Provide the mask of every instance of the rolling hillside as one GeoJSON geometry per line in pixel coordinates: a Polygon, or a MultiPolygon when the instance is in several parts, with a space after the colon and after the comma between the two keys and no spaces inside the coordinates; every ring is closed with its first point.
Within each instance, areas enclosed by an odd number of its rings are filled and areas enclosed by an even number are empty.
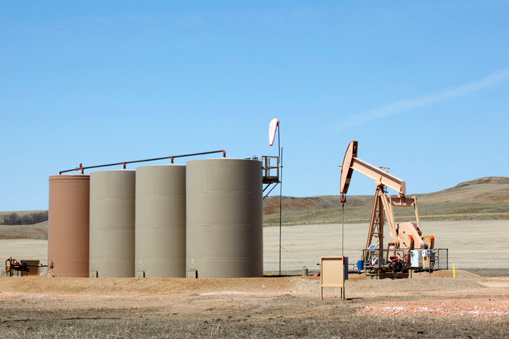
{"type": "Polygon", "coordinates": [[[32,225],[0,225],[0,239],[48,239],[48,221],[47,221],[32,225]]]}
{"type": "MultiPolygon", "coordinates": [[[[417,195],[420,220],[487,220],[498,219],[509,220],[509,177],[487,177],[465,182],[443,191],[417,195]]],[[[339,202],[339,196],[321,196],[297,198],[284,196],[283,201],[283,225],[312,224],[341,223],[342,218],[341,204],[339,202]]],[[[344,211],[345,222],[352,223],[369,222],[373,201],[373,196],[348,196],[344,211]]],[[[46,239],[48,231],[48,221],[33,225],[0,225],[0,239],[18,239],[23,238],[46,239]]],[[[264,226],[279,225],[279,197],[268,197],[264,202],[264,226]]],[[[401,221],[413,221],[413,208],[395,208],[396,220],[401,221]]],[[[0,220],[12,212],[0,212],[0,220]]],[[[33,211],[15,212],[22,215],[33,211]]]]}
{"type": "MultiPolygon", "coordinates": [[[[509,177],[487,177],[465,182],[445,190],[426,194],[417,194],[419,215],[422,220],[474,220],[509,219],[509,177]]],[[[339,196],[318,196],[302,198],[283,197],[283,224],[339,223],[342,219],[341,205],[339,201],[339,196]]],[[[373,196],[347,196],[344,212],[345,223],[369,222],[373,203],[373,196]]],[[[264,200],[264,222],[266,226],[279,224],[279,197],[270,197],[264,200]]],[[[395,208],[394,212],[398,221],[411,221],[414,215],[413,208],[395,208]]],[[[411,193],[406,196],[413,196],[411,193]]]]}

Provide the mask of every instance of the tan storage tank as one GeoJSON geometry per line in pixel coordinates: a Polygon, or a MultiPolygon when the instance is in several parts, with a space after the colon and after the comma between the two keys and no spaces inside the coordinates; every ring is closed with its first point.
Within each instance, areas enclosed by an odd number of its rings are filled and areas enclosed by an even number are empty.
{"type": "Polygon", "coordinates": [[[135,171],[129,170],[115,170],[94,172],[90,174],[90,277],[134,277],[134,264],[135,208],[135,171]]]}
{"type": "Polygon", "coordinates": [[[89,175],[54,175],[49,177],[49,209],[48,244],[48,270],[50,275],[60,277],[89,277],[89,199],[90,179],[89,175]]]}
{"type": "Polygon", "coordinates": [[[136,168],[136,216],[135,239],[135,267],[136,277],[185,277],[186,237],[186,168],[182,165],[163,165],[161,166],[145,166],[136,168]]]}
{"type": "Polygon", "coordinates": [[[261,277],[263,272],[262,193],[262,163],[256,160],[228,159],[218,159],[196,160],[187,162],[186,169],[186,194],[187,198],[186,237],[186,266],[187,276],[193,276],[195,272],[199,278],[261,277]]]}

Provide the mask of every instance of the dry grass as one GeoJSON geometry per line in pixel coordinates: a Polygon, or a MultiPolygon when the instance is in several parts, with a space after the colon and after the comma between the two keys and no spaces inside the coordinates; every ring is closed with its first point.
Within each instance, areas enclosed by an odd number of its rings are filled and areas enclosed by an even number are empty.
{"type": "Polygon", "coordinates": [[[48,239],[48,221],[47,221],[32,225],[0,225],[0,239],[48,239]]]}
{"type": "MultiPolygon", "coordinates": [[[[509,177],[488,177],[458,184],[457,186],[442,191],[425,194],[417,194],[420,219],[425,221],[450,220],[482,220],[509,219],[509,177]]],[[[343,218],[339,196],[317,196],[319,197],[301,198],[283,197],[283,225],[311,224],[339,223],[343,218]]],[[[373,203],[373,196],[349,196],[345,205],[345,222],[350,223],[369,222],[373,203]]],[[[264,226],[279,225],[279,197],[270,197],[264,200],[264,226]]],[[[414,212],[412,208],[395,208],[394,212],[397,221],[412,221],[414,217],[414,212]]]]}
{"type": "MultiPolygon", "coordinates": [[[[298,337],[345,338],[386,338],[390,337],[411,338],[506,338],[509,330],[509,326],[506,321],[499,319],[478,319],[466,317],[455,317],[439,319],[431,316],[398,316],[381,318],[351,314],[345,316],[344,312],[338,312],[340,315],[324,319],[314,319],[270,318],[261,320],[248,318],[214,319],[196,321],[176,320],[170,317],[151,319],[91,319],[83,318],[55,319],[49,322],[30,320],[15,323],[7,321],[0,324],[0,335],[4,338],[191,338],[199,337],[228,338],[269,338],[273,337],[294,338],[298,337]]],[[[59,315],[65,317],[65,313],[59,315]]]]}
{"type": "Polygon", "coordinates": [[[388,317],[376,317],[358,314],[342,306],[338,306],[333,314],[323,319],[315,317],[307,318],[299,318],[279,316],[270,313],[266,317],[260,318],[244,316],[228,316],[221,318],[215,316],[197,320],[185,319],[174,314],[161,315],[146,311],[133,315],[129,314],[129,310],[114,312],[105,312],[98,309],[93,311],[98,316],[91,316],[87,313],[51,312],[51,320],[47,319],[28,318],[20,321],[7,319],[0,323],[0,335],[4,338],[192,338],[196,337],[257,338],[283,337],[288,338],[305,337],[342,338],[385,338],[389,337],[410,338],[420,337],[427,338],[505,338],[509,327],[506,320],[498,318],[482,319],[466,316],[440,317],[425,315],[399,315],[388,317]]]}
{"type": "Polygon", "coordinates": [[[264,338],[280,337],[287,338],[305,337],[348,338],[366,337],[435,338],[439,337],[462,338],[503,338],[509,331],[507,303],[509,290],[485,287],[477,281],[491,281],[467,272],[457,271],[458,278],[452,279],[449,272],[438,272],[431,274],[419,274],[412,280],[349,280],[347,284],[348,301],[340,301],[334,291],[328,290],[323,301],[318,298],[319,279],[315,277],[192,280],[186,279],[121,279],[47,278],[36,277],[0,279],[0,338],[193,338],[197,337],[264,338]],[[486,310],[506,310],[505,314],[484,317],[458,313],[459,309],[486,304],[486,310]],[[370,312],[384,305],[408,306],[410,311],[396,314],[370,312]],[[422,306],[445,310],[442,314],[419,312],[422,306]]]}

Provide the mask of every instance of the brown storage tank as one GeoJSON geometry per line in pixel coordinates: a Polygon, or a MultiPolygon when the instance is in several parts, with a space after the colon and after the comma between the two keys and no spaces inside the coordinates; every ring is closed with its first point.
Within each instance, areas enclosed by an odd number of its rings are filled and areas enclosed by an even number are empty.
{"type": "Polygon", "coordinates": [[[198,278],[216,278],[259,277],[263,275],[262,188],[262,163],[256,160],[236,159],[222,159],[195,160],[186,163],[186,269],[190,277],[194,271],[198,278]]]}
{"type": "Polygon", "coordinates": [[[159,166],[145,166],[136,168],[136,203],[135,256],[136,260],[135,269],[137,277],[185,277],[186,239],[186,197],[185,190],[186,186],[185,175],[186,170],[184,165],[163,165],[159,166]]]}
{"type": "Polygon", "coordinates": [[[89,175],[55,175],[49,177],[49,216],[48,239],[48,269],[51,275],[59,277],[88,277],[89,273],[89,197],[90,179],[89,175]]]}
{"type": "Polygon", "coordinates": [[[90,173],[90,277],[97,277],[101,278],[110,277],[134,277],[135,213],[135,171],[129,170],[115,170],[111,171],[102,171],[90,173]]]}

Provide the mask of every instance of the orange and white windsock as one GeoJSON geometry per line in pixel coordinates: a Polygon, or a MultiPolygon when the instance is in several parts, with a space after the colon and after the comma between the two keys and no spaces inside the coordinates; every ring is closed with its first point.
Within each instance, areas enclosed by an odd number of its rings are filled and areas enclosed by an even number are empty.
{"type": "Polygon", "coordinates": [[[273,118],[270,123],[269,126],[269,140],[270,146],[274,146],[273,145],[275,138],[277,129],[279,125],[279,122],[277,118],[273,118]]]}

